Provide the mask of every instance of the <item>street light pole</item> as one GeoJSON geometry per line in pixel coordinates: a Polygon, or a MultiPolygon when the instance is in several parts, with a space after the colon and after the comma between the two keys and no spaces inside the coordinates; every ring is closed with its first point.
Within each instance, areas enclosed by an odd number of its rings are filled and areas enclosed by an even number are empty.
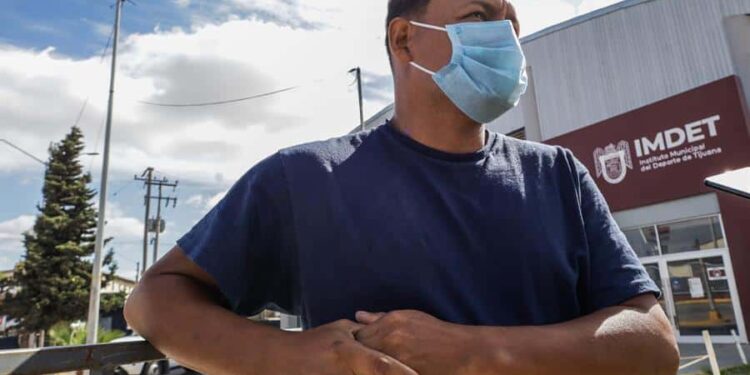
{"type": "Polygon", "coordinates": [[[365,130],[364,120],[363,105],[363,95],[362,86],[361,67],[356,67],[348,71],[351,73],[355,73],[356,78],[358,93],[359,114],[360,120],[360,130],[363,131],[365,130]]]}
{"type": "Polygon", "coordinates": [[[364,123],[363,102],[363,92],[362,88],[363,86],[361,72],[361,68],[357,66],[356,71],[358,90],[358,100],[359,108],[360,122],[361,130],[364,131],[365,129],[364,123]]]}
{"type": "Polygon", "coordinates": [[[104,233],[108,176],[110,149],[111,132],[113,112],[116,63],[117,52],[120,24],[122,6],[125,0],[116,0],[115,25],[114,24],[113,43],[108,108],[105,132],[105,138],[101,182],[99,193],[99,202],[93,266],[91,278],[90,299],[89,304],[87,326],[87,336],[86,340],[87,344],[95,344],[97,341],[97,336],[99,321],[100,295],[102,272],[102,253],[104,233]]]}

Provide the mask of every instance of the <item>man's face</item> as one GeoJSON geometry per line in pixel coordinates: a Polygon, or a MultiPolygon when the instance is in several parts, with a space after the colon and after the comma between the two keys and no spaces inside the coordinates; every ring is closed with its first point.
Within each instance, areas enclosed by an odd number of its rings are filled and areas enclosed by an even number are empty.
{"type": "MultiPolygon", "coordinates": [[[[507,0],[431,0],[428,5],[426,11],[419,17],[419,21],[438,26],[460,23],[503,20],[508,19],[512,21],[518,34],[518,25],[513,8],[507,0]]],[[[452,51],[451,45],[447,33],[419,28],[413,34],[413,42],[411,48],[414,60],[431,70],[436,71],[448,64],[452,51]]]]}
{"type": "MultiPolygon", "coordinates": [[[[520,32],[514,9],[508,0],[431,0],[423,14],[413,19],[420,22],[440,26],[459,23],[507,20],[512,21],[517,34],[520,32]]],[[[433,71],[438,71],[449,63],[452,52],[452,47],[447,33],[410,25],[408,51],[411,60],[433,71]]],[[[407,77],[413,84],[414,88],[423,95],[430,96],[439,102],[444,102],[448,99],[442,94],[429,76],[408,66],[408,61],[401,61],[401,68],[408,72],[407,77]]]]}

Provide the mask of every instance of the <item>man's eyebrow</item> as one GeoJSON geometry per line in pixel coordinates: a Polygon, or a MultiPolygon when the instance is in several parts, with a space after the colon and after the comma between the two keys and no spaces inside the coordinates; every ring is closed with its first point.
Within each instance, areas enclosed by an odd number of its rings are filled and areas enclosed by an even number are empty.
{"type": "Polygon", "coordinates": [[[502,1],[502,6],[501,4],[498,8],[489,2],[485,0],[471,0],[466,6],[473,5],[478,5],[482,7],[485,12],[491,15],[502,14],[505,7],[506,1],[502,1]]]}

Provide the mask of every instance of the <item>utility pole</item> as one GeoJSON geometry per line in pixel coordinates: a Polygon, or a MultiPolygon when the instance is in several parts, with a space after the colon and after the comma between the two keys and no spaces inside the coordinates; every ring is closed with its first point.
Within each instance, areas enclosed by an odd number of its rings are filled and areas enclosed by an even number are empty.
{"type": "Polygon", "coordinates": [[[144,230],[143,235],[143,248],[142,261],[143,267],[141,270],[141,275],[144,273],[148,263],[148,244],[149,222],[150,212],[151,190],[154,168],[149,167],[142,173],[141,177],[135,176],[135,181],[144,181],[147,191],[147,192],[144,198],[145,204],[144,230]]]}
{"type": "Polygon", "coordinates": [[[147,189],[147,193],[145,197],[146,211],[144,223],[143,256],[143,266],[141,270],[141,276],[147,268],[148,254],[148,232],[155,232],[152,265],[157,261],[158,257],[159,236],[162,230],[161,205],[163,201],[166,208],[171,203],[176,208],[177,201],[177,197],[164,196],[163,191],[163,187],[171,187],[174,192],[180,181],[171,182],[165,178],[154,178],[154,168],[148,167],[141,177],[136,176],[134,180],[143,181],[147,189]],[[155,219],[150,219],[150,200],[156,199],[157,211],[155,219]],[[152,196],[152,186],[156,187],[158,192],[158,196],[152,196]]]}
{"type": "Polygon", "coordinates": [[[140,278],[140,262],[136,262],[136,269],[135,282],[138,283],[140,278]]]}
{"type": "Polygon", "coordinates": [[[357,67],[350,70],[349,73],[355,73],[358,89],[358,97],[359,109],[360,123],[361,131],[365,130],[364,122],[363,105],[363,91],[361,73],[361,67],[357,67]]]}
{"type": "MultiPolygon", "coordinates": [[[[157,212],[155,221],[156,225],[154,245],[153,254],[153,258],[152,265],[156,263],[158,258],[159,237],[161,230],[161,202],[163,198],[162,191],[162,186],[161,183],[158,187],[157,208],[157,212]]],[[[167,199],[167,205],[170,203],[167,199]]]]}
{"type": "Polygon", "coordinates": [[[177,197],[164,197],[162,191],[163,186],[172,187],[174,191],[179,183],[178,181],[171,183],[165,177],[161,180],[156,182],[158,186],[158,196],[156,197],[157,203],[157,212],[154,228],[155,236],[154,240],[153,259],[152,265],[157,262],[158,256],[159,237],[164,228],[162,227],[161,208],[161,202],[164,201],[167,208],[171,202],[173,204],[173,208],[176,207],[177,201],[177,197]]]}
{"type": "Polygon", "coordinates": [[[115,20],[113,38],[113,45],[107,118],[105,132],[105,138],[101,180],[99,195],[98,217],[95,241],[95,245],[91,283],[87,325],[87,344],[96,344],[99,321],[100,297],[102,270],[102,253],[104,234],[109,162],[111,133],[113,112],[117,49],[118,43],[122,5],[127,0],[116,0],[115,9],[115,20]]]}

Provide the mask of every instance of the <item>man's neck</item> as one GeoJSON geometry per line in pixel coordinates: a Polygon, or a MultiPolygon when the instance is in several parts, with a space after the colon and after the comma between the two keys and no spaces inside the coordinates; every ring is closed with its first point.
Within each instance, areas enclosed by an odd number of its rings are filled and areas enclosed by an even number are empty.
{"type": "Polygon", "coordinates": [[[404,134],[424,145],[440,151],[459,154],[476,152],[484,146],[486,136],[485,127],[467,119],[462,113],[456,113],[455,108],[447,108],[443,110],[421,109],[417,106],[401,105],[397,102],[393,119],[393,125],[404,134]]]}

